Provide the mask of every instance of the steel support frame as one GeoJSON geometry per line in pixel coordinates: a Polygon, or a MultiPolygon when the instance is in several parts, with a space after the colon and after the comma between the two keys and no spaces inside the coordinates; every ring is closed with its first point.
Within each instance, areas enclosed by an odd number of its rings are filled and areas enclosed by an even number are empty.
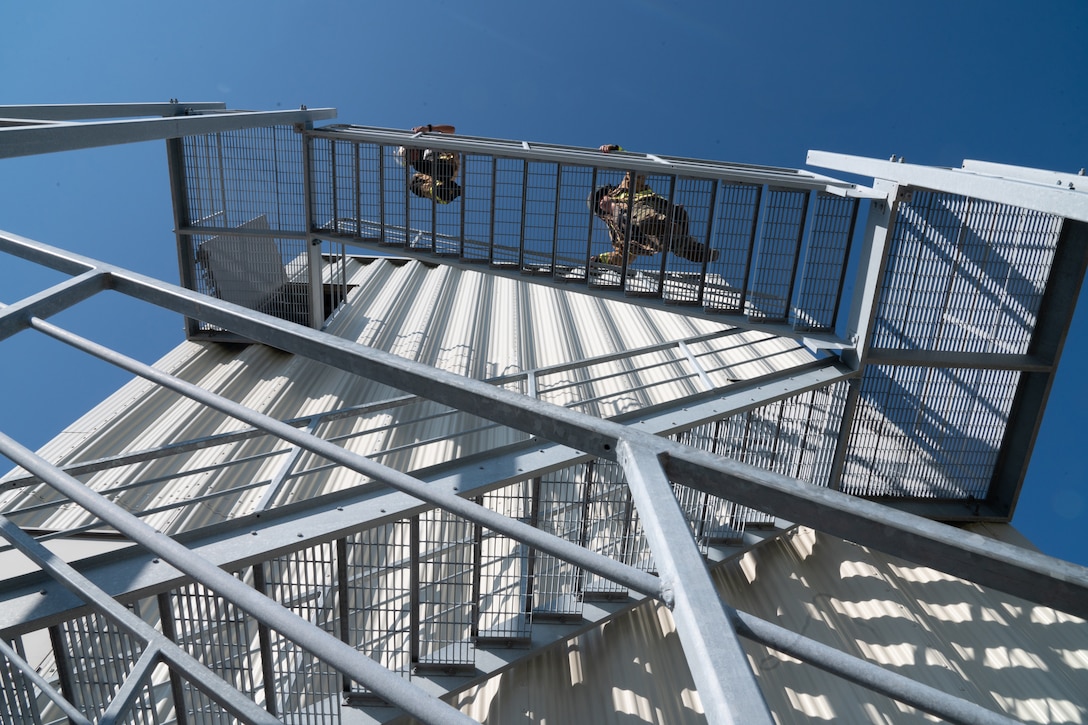
{"type": "MultiPolygon", "coordinates": [[[[810,150],[807,164],[873,177],[875,190],[888,194],[886,201],[874,201],[865,236],[867,247],[861,258],[863,267],[846,335],[855,347],[843,350],[843,358],[862,373],[869,364],[1017,371],[1020,377],[985,501],[887,502],[895,508],[945,520],[988,519],[1006,521],[1012,516],[1026,474],[1060,356],[1088,267],[1088,182],[1078,175],[966,160],[962,169],[945,169],[810,150]],[[1008,354],[872,349],[872,326],[880,301],[880,281],[885,273],[897,206],[913,186],[1064,217],[1055,254],[1027,354],[1008,354]]],[[[839,490],[850,432],[845,424],[836,449],[832,487],[839,490]]],[[[852,390],[845,416],[851,420],[859,395],[852,390]]]]}
{"type": "MultiPolygon", "coordinates": [[[[207,297],[78,256],[62,253],[52,266],[71,269],[99,267],[109,274],[112,289],[187,314],[227,327],[248,328],[278,346],[408,390],[415,390],[432,399],[562,442],[590,441],[590,446],[578,445],[616,459],[615,447],[622,446],[623,451],[658,450],[672,462],[666,468],[671,478],[700,487],[703,477],[727,480],[732,476],[745,487],[777,490],[770,500],[793,499],[792,503],[808,509],[814,499],[804,494],[804,488],[830,496],[816,507],[823,514],[843,512],[847,518],[876,519],[880,507],[827,491],[710,455],[699,456],[685,447],[616,423],[596,419],[460,377],[305,329],[227,303],[209,304],[207,297]],[[851,504],[860,505],[862,511],[851,511],[851,504]],[[684,469],[685,458],[695,471],[684,469]]],[[[432,493],[408,476],[371,463],[366,459],[225,400],[64,331],[32,316],[26,325],[249,422],[258,422],[266,430],[429,502],[494,529],[640,591],[654,592],[665,601],[671,599],[656,578],[597,555],[589,555],[580,547],[536,531],[529,526],[510,521],[463,500],[432,493]]],[[[299,623],[265,611],[265,605],[248,600],[248,593],[233,588],[241,583],[206,562],[185,557],[186,547],[145,527],[135,517],[113,506],[5,437],[0,439],[6,455],[156,553],[182,571],[245,602],[242,609],[259,611],[258,619],[291,629],[299,623]]],[[[308,647],[354,678],[359,671],[337,655],[343,654],[330,644],[331,649],[308,647]]],[[[1088,586],[1087,573],[1074,565],[1056,562],[1072,569],[1073,588],[1088,586]]],[[[0,234],[0,248],[18,251],[29,241],[0,234]]],[[[790,633],[784,638],[776,638],[783,651],[791,652],[796,635],[790,633]]],[[[912,531],[913,521],[894,522],[894,527],[912,531]]],[[[1028,564],[1052,564],[1053,560],[1038,554],[1038,560],[1028,564]]],[[[399,703],[399,699],[376,687],[386,698],[399,703]]],[[[953,537],[958,547],[963,537],[961,531],[953,537]]],[[[948,548],[948,540],[937,544],[938,549],[948,548]]],[[[369,685],[370,677],[357,677],[369,685]]],[[[739,500],[728,492],[724,497],[739,500]]],[[[914,531],[917,536],[931,533],[914,531]]],[[[766,630],[767,623],[756,624],[766,630]]]]}
{"type": "Polygon", "coordinates": [[[621,439],[617,446],[617,454],[660,575],[666,587],[667,597],[703,708],[711,722],[752,725],[771,724],[774,720],[748,663],[747,656],[738,638],[729,612],[718,594],[660,461],[658,451],[621,439]]]}
{"type": "MultiPolygon", "coordinates": [[[[1088,569],[887,508],[843,494],[814,487],[777,474],[689,449],[681,444],[668,442],[670,473],[685,473],[691,480],[677,480],[738,503],[988,586],[1080,616],[1088,616],[1088,569]]],[[[617,440],[640,435],[653,448],[659,438],[612,421],[601,420],[390,354],[318,332],[104,263],[0,232],[0,250],[36,259],[57,270],[75,274],[96,268],[110,277],[110,289],[233,331],[249,339],[318,361],[590,454],[614,460],[617,440]]],[[[282,437],[291,439],[299,432],[290,426],[282,437]]]]}
{"type": "MultiPolygon", "coordinates": [[[[160,632],[112,598],[93,583],[10,521],[6,516],[0,515],[0,534],[40,567],[73,593],[90,603],[114,623],[146,645],[142,659],[145,667],[135,667],[129,678],[116,695],[129,705],[139,689],[133,679],[140,679],[147,666],[162,661],[186,676],[188,680],[232,714],[245,722],[274,724],[279,721],[233,688],[160,632]]],[[[18,451],[22,447],[0,432],[0,447],[6,455],[22,456],[18,451]]],[[[128,708],[118,707],[115,716],[128,708]]],[[[229,574],[222,572],[224,576],[233,579],[229,574]]],[[[178,702],[174,705],[180,708],[183,704],[178,702]]],[[[71,479],[78,486],[82,485],[71,479]]]]}
{"type": "MultiPolygon", "coordinates": [[[[192,551],[175,542],[165,545],[170,539],[139,523],[131,515],[87,489],[0,433],[0,452],[42,478],[62,493],[75,494],[77,503],[92,512],[136,542],[194,579],[202,582],[221,596],[257,618],[265,628],[270,627],[300,642],[348,675],[357,676],[360,669],[345,668],[343,658],[330,659],[329,647],[336,648],[321,637],[332,637],[301,619],[291,622],[293,615],[285,610],[287,619],[275,617],[278,605],[258,606],[260,600],[244,595],[252,591],[257,598],[262,596],[258,591],[249,589],[211,562],[192,555],[192,551]],[[207,571],[220,572],[217,582],[206,578],[207,571]],[[205,576],[193,572],[205,568],[205,576]]],[[[913,681],[762,620],[720,604],[733,628],[753,640],[810,663],[822,669],[955,723],[983,723],[1008,724],[1010,720],[986,709],[913,681]]],[[[703,567],[701,558],[685,560],[675,571],[681,576],[672,583],[676,589],[663,589],[657,577],[584,550],[578,546],[549,535],[518,536],[510,531],[504,531],[515,538],[641,591],[654,590],[657,597],[671,605],[675,603],[674,592],[692,586],[690,579],[699,573],[681,573],[691,567],[703,567]],[[566,552],[562,553],[540,543],[549,539],[566,552]]],[[[390,696],[387,681],[376,687],[372,679],[362,678],[361,681],[392,702],[404,707],[404,692],[398,691],[390,696]]],[[[757,699],[746,698],[741,707],[741,712],[758,713],[762,696],[757,699]]],[[[736,706],[731,705],[729,711],[712,712],[710,722],[730,721],[736,706]]],[[[700,610],[693,606],[689,609],[682,607],[679,621],[698,620],[700,610]]],[[[688,639],[695,637],[697,651],[704,653],[708,645],[705,638],[692,633],[688,628],[688,639]]],[[[439,712],[426,721],[441,723],[462,721],[448,719],[439,712]]],[[[417,714],[427,704],[413,702],[408,711],[417,714]]],[[[36,319],[32,327],[43,330],[53,327],[36,319]]],[[[333,455],[347,465],[354,454],[333,455]]],[[[358,656],[366,662],[362,672],[372,665],[384,670],[363,655],[358,656]]],[[[219,407],[235,409],[237,405],[221,399],[219,407]]],[[[700,659],[691,663],[694,669],[706,659],[700,659]]],[[[732,672],[731,681],[744,676],[732,672]]],[[[118,362],[113,354],[105,354],[113,362],[118,362]]],[[[388,471],[389,476],[401,477],[396,472],[388,471]]],[[[711,656],[710,660],[720,662],[722,658],[711,656]]],[[[524,532],[526,525],[514,524],[524,532]]],[[[494,525],[492,520],[478,523],[494,525]]],[[[488,518],[498,515],[487,511],[488,518]]],[[[42,567],[54,575],[50,567],[42,567]]]]}

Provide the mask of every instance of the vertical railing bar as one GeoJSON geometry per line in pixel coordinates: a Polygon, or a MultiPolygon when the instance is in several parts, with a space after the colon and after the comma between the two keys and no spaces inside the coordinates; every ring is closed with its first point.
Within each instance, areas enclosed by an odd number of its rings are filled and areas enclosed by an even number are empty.
{"type": "Polygon", "coordinates": [[[522,193],[520,215],[519,246],[518,257],[518,265],[519,269],[524,269],[525,263],[525,250],[526,228],[529,176],[529,160],[523,160],[522,177],[522,193]]]}
{"type": "Polygon", "coordinates": [[[712,179],[711,184],[705,242],[706,253],[703,260],[697,294],[697,304],[701,307],[705,306],[705,295],[713,238],[713,226],[716,220],[715,212],[718,187],[722,182],[712,179]]]}
{"type": "Polygon", "coordinates": [[[756,186],[756,196],[754,206],[754,212],[750,229],[749,242],[742,280],[742,286],[737,313],[745,315],[746,304],[751,281],[752,269],[756,246],[758,242],[757,238],[763,219],[763,209],[765,185],[756,186]]]}
{"type": "Polygon", "coordinates": [[[657,292],[654,297],[660,298],[664,296],[665,280],[668,258],[672,251],[673,247],[676,243],[674,217],[675,208],[674,204],[676,189],[678,183],[676,175],[669,175],[669,189],[666,204],[666,217],[665,228],[666,232],[660,260],[659,270],[660,274],[657,292]]]}
{"type": "MultiPolygon", "coordinates": [[[[361,203],[362,192],[361,155],[361,143],[352,143],[353,184],[354,188],[353,199],[353,210],[355,234],[356,238],[362,238],[361,227],[362,218],[361,203]]],[[[339,233],[339,224],[337,223],[336,229],[339,233]]]]}
{"type": "Polygon", "coordinates": [[[807,228],[807,224],[814,214],[809,214],[810,208],[816,204],[818,197],[816,191],[808,191],[805,196],[805,203],[802,209],[802,217],[799,223],[789,283],[787,287],[786,306],[783,315],[783,321],[789,325],[792,317],[793,324],[796,325],[797,315],[795,311],[800,302],[799,298],[800,290],[795,290],[805,239],[808,239],[811,245],[812,230],[807,228]]]}
{"type": "MultiPolygon", "coordinates": [[[[176,644],[180,644],[173,611],[172,603],[169,592],[161,592],[156,596],[159,612],[160,625],[164,636],[176,644]]],[[[183,681],[173,667],[169,667],[170,689],[174,704],[175,722],[179,725],[188,725],[188,714],[185,706],[183,681]]]]}
{"type": "Polygon", "coordinates": [[[62,696],[74,706],[79,707],[82,702],[77,700],[71,659],[68,652],[67,643],[61,625],[55,625],[48,628],[50,642],[53,653],[57,676],[62,696]]]}
{"type": "MultiPolygon", "coordinates": [[[[330,177],[331,208],[333,227],[334,230],[339,233],[339,222],[340,218],[338,192],[339,187],[338,180],[338,162],[336,150],[336,139],[330,137],[328,146],[330,177]]],[[[307,174],[310,175],[314,173],[313,166],[312,156],[307,174]]],[[[307,231],[312,231],[312,226],[316,226],[312,221],[307,226],[307,231]]],[[[316,185],[311,187],[316,195],[316,185]]],[[[312,202],[311,206],[316,206],[312,202]]],[[[310,183],[313,184],[313,178],[310,183]]],[[[313,202],[317,202],[314,198],[313,202]]]]}
{"type": "MultiPolygon", "coordinates": [[[[527,627],[531,633],[532,615],[534,607],[536,566],[537,562],[537,550],[533,547],[523,544],[519,544],[526,547],[526,582],[522,610],[528,619],[527,627]]],[[[530,488],[529,515],[529,523],[535,528],[540,528],[540,511],[543,482],[541,477],[534,477],[527,482],[530,488]]]]}
{"type": "Polygon", "coordinates": [[[410,554],[409,599],[410,612],[409,619],[410,634],[409,651],[409,669],[410,673],[419,662],[421,645],[420,589],[421,580],[420,571],[421,562],[420,549],[420,532],[419,515],[410,517],[410,554]]]}
{"type": "Polygon", "coordinates": [[[459,200],[460,207],[459,222],[459,237],[458,258],[462,260],[465,258],[465,246],[466,242],[465,231],[465,218],[467,210],[468,181],[467,177],[468,171],[467,165],[468,159],[468,154],[458,154],[458,167],[460,171],[462,190],[459,200]]]}
{"type": "MultiPolygon", "coordinates": [[[[258,620],[257,624],[258,638],[258,645],[263,678],[263,687],[266,703],[266,709],[271,715],[278,716],[277,697],[275,682],[274,662],[271,643],[270,628],[258,620]]],[[[252,567],[254,584],[253,588],[264,596],[268,597],[268,588],[264,570],[265,562],[259,562],[252,567]]]]}
{"type": "MultiPolygon", "coordinates": [[[[336,572],[337,609],[339,620],[339,633],[341,641],[350,646],[355,646],[351,639],[350,617],[351,619],[350,584],[348,562],[348,543],[346,538],[338,538],[335,542],[336,572]]],[[[352,680],[346,673],[340,672],[341,690],[346,695],[352,691],[352,680]]]]}
{"type": "MultiPolygon", "coordinates": [[[[470,630],[472,638],[478,637],[480,632],[479,620],[482,615],[481,597],[482,593],[483,543],[483,526],[475,526],[473,533],[473,542],[472,555],[475,563],[472,570],[471,585],[472,611],[470,630]]],[[[484,506],[484,496],[479,496],[475,498],[476,504],[484,506]]]]}
{"type": "Polygon", "coordinates": [[[489,226],[488,259],[489,266],[495,264],[495,234],[496,212],[497,182],[497,158],[492,155],[491,160],[492,169],[490,213],[489,226]]]}
{"type": "MultiPolygon", "coordinates": [[[[387,243],[386,228],[386,208],[385,185],[385,146],[379,143],[378,148],[378,191],[379,195],[378,200],[380,237],[383,243],[387,243]]],[[[357,233],[362,236],[361,229],[357,229],[357,233]]]]}
{"type": "Polygon", "coordinates": [[[628,271],[628,261],[631,256],[631,236],[633,225],[633,213],[635,198],[635,190],[637,186],[637,174],[632,170],[627,170],[627,177],[629,181],[627,192],[627,205],[628,209],[626,226],[623,237],[624,241],[621,264],[619,288],[622,291],[626,291],[628,271]]]}
{"type": "Polygon", "coordinates": [[[554,279],[557,273],[558,259],[560,204],[560,193],[562,181],[562,163],[557,163],[556,168],[555,194],[553,212],[553,228],[551,248],[551,275],[554,279]]]}
{"type": "MultiPolygon", "coordinates": [[[[315,235],[315,205],[314,154],[313,137],[303,133],[302,139],[303,189],[303,208],[306,239],[306,248],[309,289],[308,302],[310,309],[310,328],[320,329],[324,321],[323,311],[322,268],[323,262],[321,252],[320,241],[315,235]]],[[[329,163],[335,186],[336,167],[335,158],[329,163]]]]}
{"type": "Polygon", "coordinates": [[[403,157],[404,179],[404,217],[403,240],[402,246],[406,249],[410,247],[411,221],[410,217],[411,197],[410,187],[413,174],[410,162],[409,160],[411,149],[405,147],[405,152],[403,157]]]}
{"type": "Polygon", "coordinates": [[[437,209],[439,204],[437,199],[438,193],[438,168],[440,163],[436,150],[435,154],[432,158],[432,165],[431,169],[434,173],[431,184],[431,197],[430,202],[431,222],[429,251],[434,255],[437,251],[437,209]]]}
{"type": "Polygon", "coordinates": [[[847,271],[853,246],[853,239],[856,232],[856,226],[859,213],[860,199],[851,199],[851,217],[846,238],[846,242],[842,257],[839,279],[830,325],[830,329],[834,331],[838,329],[839,316],[847,271]]]}
{"type": "MultiPolygon", "coordinates": [[[[587,228],[587,241],[585,251],[585,257],[586,279],[587,283],[591,281],[592,277],[589,272],[590,268],[592,253],[593,226],[596,215],[594,209],[589,209],[590,213],[587,228]]],[[[590,194],[591,199],[597,185],[597,168],[593,166],[591,175],[590,194]]]]}

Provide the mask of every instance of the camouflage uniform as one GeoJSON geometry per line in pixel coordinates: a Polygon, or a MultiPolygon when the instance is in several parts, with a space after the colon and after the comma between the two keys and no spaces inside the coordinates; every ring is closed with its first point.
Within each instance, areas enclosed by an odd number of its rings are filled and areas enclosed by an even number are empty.
{"type": "MultiPolygon", "coordinates": [[[[708,251],[705,245],[690,236],[688,217],[682,206],[671,204],[648,187],[644,187],[634,192],[632,201],[629,189],[622,184],[608,194],[614,203],[609,214],[597,212],[607,226],[612,243],[614,260],[622,260],[624,252],[631,256],[651,256],[667,249],[678,256],[691,261],[702,262],[708,257],[708,251]],[[630,220],[630,240],[625,244],[625,236],[628,230],[630,220]]],[[[718,257],[716,251],[710,250],[709,261],[713,261],[718,257]]]]}
{"type": "Polygon", "coordinates": [[[458,154],[446,151],[415,149],[405,149],[404,158],[415,171],[409,183],[410,190],[418,196],[434,200],[441,204],[449,203],[460,196],[461,188],[456,181],[459,171],[459,159],[458,154]]]}

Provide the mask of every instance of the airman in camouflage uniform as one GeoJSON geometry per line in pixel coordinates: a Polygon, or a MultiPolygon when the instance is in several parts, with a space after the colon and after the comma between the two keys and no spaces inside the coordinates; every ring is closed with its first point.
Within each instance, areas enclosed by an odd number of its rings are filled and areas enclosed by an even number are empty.
{"type": "MultiPolygon", "coordinates": [[[[621,265],[626,252],[628,263],[638,256],[651,256],[667,249],[678,256],[693,262],[715,261],[718,257],[717,252],[689,235],[688,215],[682,206],[673,204],[646,185],[644,176],[636,175],[633,182],[629,172],[618,186],[602,186],[595,189],[587,201],[592,212],[606,224],[613,247],[613,251],[595,256],[592,261],[608,264],[621,265]]],[[[605,145],[599,149],[605,152],[621,150],[619,146],[605,145]]]]}
{"type": "MultiPolygon", "coordinates": [[[[460,196],[462,190],[456,181],[459,171],[459,156],[456,152],[401,147],[404,161],[415,171],[409,182],[409,189],[418,196],[434,200],[440,204],[447,204],[460,196]]],[[[431,132],[454,133],[454,127],[450,125],[429,125],[412,128],[413,133],[431,132]]]]}

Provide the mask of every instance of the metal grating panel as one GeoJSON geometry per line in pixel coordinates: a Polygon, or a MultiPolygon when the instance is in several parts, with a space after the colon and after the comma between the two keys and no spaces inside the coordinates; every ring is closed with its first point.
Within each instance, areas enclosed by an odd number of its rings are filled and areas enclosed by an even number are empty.
{"type": "MultiPolygon", "coordinates": [[[[586,480],[592,464],[585,463],[557,471],[538,479],[536,527],[569,541],[580,544],[584,537],[587,525],[587,492],[591,489],[586,480]]],[[[551,617],[580,616],[582,609],[582,582],[585,574],[578,568],[547,553],[537,552],[534,559],[533,611],[535,616],[545,615],[551,617]]]]}
{"type": "Polygon", "coordinates": [[[474,582],[475,524],[437,508],[417,517],[418,530],[413,533],[413,540],[418,543],[417,587],[419,593],[418,610],[419,622],[418,651],[414,658],[415,667],[448,667],[471,666],[475,662],[472,641],[475,603],[473,587],[474,582]]]}
{"type": "Polygon", "coordinates": [[[873,347],[880,348],[968,352],[1027,353],[1057,244],[1062,219],[1048,214],[936,192],[915,192],[911,201],[900,206],[886,272],[880,291],[881,301],[874,323],[873,347]]]}
{"type": "MultiPolygon", "coordinates": [[[[622,469],[616,462],[604,459],[597,459],[591,469],[590,490],[586,503],[584,546],[592,550],[646,571],[653,571],[652,557],[641,531],[622,469]]],[[[594,573],[586,572],[583,586],[585,597],[615,597],[627,595],[627,589],[594,573]]]]}
{"type": "Polygon", "coordinates": [[[858,201],[819,192],[816,196],[815,208],[801,275],[801,286],[798,291],[795,328],[805,330],[822,330],[835,329],[838,309],[843,296],[843,291],[859,207],[858,201]]]}
{"type": "MultiPolygon", "coordinates": [[[[259,702],[263,700],[261,661],[257,641],[257,624],[255,620],[199,583],[194,583],[164,595],[168,608],[161,615],[171,620],[164,624],[164,631],[174,632],[175,641],[204,665],[241,692],[259,702]]],[[[184,683],[182,701],[190,721],[204,723],[228,723],[232,721],[219,705],[210,700],[201,690],[184,683]]]]}
{"type": "Polygon", "coordinates": [[[869,366],[861,383],[858,407],[851,430],[842,490],[858,495],[984,500],[990,484],[1020,374],[1016,371],[925,368],[902,366],[869,366]]]}
{"type": "Polygon", "coordinates": [[[810,194],[804,191],[770,188],[764,196],[764,207],[761,212],[762,222],[760,242],[756,249],[753,280],[745,311],[752,319],[769,320],[788,320],[797,264],[800,255],[810,194]]]}
{"type": "MultiPolygon", "coordinates": [[[[39,699],[43,695],[24,673],[19,664],[8,657],[5,652],[0,652],[0,713],[4,713],[11,722],[25,723],[29,725],[42,725],[43,721],[39,699]]],[[[25,662],[26,656],[21,639],[5,640],[18,658],[25,662]]]]}
{"type": "Polygon", "coordinates": [[[406,675],[410,674],[412,627],[412,562],[409,521],[404,520],[362,531],[349,538],[346,545],[348,579],[343,584],[348,614],[347,638],[356,648],[388,669],[406,675]]]}
{"type": "Polygon", "coordinates": [[[123,684],[142,653],[142,647],[105,617],[96,612],[64,622],[51,631],[54,641],[54,653],[60,653],[56,667],[63,672],[60,682],[68,681],[68,699],[83,712],[99,717],[123,684]]]}
{"type": "MultiPolygon", "coordinates": [[[[274,690],[278,698],[274,710],[283,722],[293,725],[320,725],[340,716],[340,678],[330,665],[316,658],[298,644],[272,630],[269,643],[271,675],[274,679],[274,690]]],[[[327,544],[296,551],[263,564],[261,581],[255,582],[265,594],[317,627],[331,633],[336,632],[336,610],[334,601],[335,563],[332,544],[327,544]]]]}
{"type": "Polygon", "coordinates": [[[262,215],[267,216],[271,230],[306,233],[302,136],[289,126],[275,126],[186,137],[182,139],[186,205],[181,211],[184,225],[197,227],[234,228],[262,215]]]}
{"type": "MultiPolygon", "coordinates": [[[[531,584],[533,559],[529,547],[511,538],[477,526],[476,602],[477,608],[475,635],[477,640],[528,640],[531,634],[532,612],[531,584]]],[[[540,489],[536,480],[527,480],[487,493],[479,501],[489,509],[522,521],[530,521],[535,498],[532,491],[540,489]]]]}

